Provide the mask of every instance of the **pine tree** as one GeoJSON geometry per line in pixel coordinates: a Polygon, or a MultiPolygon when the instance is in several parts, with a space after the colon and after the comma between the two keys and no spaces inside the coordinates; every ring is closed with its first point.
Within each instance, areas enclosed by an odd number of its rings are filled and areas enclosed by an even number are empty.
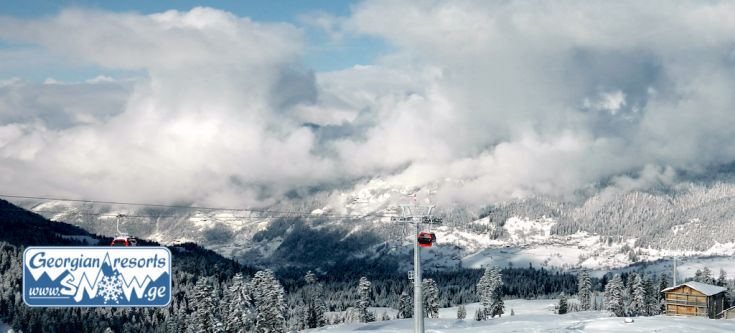
{"type": "Polygon", "coordinates": [[[211,286],[207,278],[200,278],[196,284],[194,293],[195,307],[193,327],[194,331],[198,333],[218,333],[219,324],[214,314],[214,305],[212,297],[213,296],[211,286]]]}
{"type": "Polygon", "coordinates": [[[488,317],[493,318],[496,316],[501,316],[504,312],[504,304],[502,298],[502,288],[503,284],[502,279],[502,274],[497,266],[492,268],[486,268],[484,275],[481,278],[477,285],[477,289],[478,295],[483,306],[483,311],[485,311],[484,318],[488,317]]]}
{"type": "Polygon", "coordinates": [[[558,306],[558,314],[566,314],[568,310],[567,296],[566,295],[563,291],[560,295],[558,306]]]}
{"type": "Polygon", "coordinates": [[[186,311],[186,309],[185,305],[179,304],[176,310],[176,314],[177,322],[176,329],[172,331],[175,332],[187,332],[187,325],[188,323],[187,318],[189,317],[186,311]]]}
{"type": "Polygon", "coordinates": [[[251,288],[256,308],[257,315],[255,329],[255,333],[270,333],[285,332],[286,326],[285,314],[286,308],[284,301],[284,291],[282,287],[271,270],[263,270],[256,273],[251,282],[251,288]]]}
{"type": "Polygon", "coordinates": [[[397,313],[398,318],[412,318],[413,314],[413,303],[411,297],[404,291],[400,296],[399,300],[398,315],[397,313]]]}
{"type": "Polygon", "coordinates": [[[634,292],[634,284],[638,276],[637,272],[631,272],[624,281],[624,291],[623,295],[624,301],[624,305],[627,311],[630,308],[633,302],[634,292]]]}
{"type": "Polygon", "coordinates": [[[326,325],[326,321],[325,314],[327,310],[324,300],[323,290],[324,286],[317,282],[317,277],[313,272],[308,271],[305,277],[306,285],[303,294],[304,297],[302,301],[305,305],[305,311],[304,316],[305,321],[304,326],[307,328],[316,328],[326,325]]]}
{"type": "Polygon", "coordinates": [[[719,275],[717,280],[716,283],[718,286],[725,287],[727,284],[727,274],[724,269],[720,268],[719,275]]]}
{"type": "Polygon", "coordinates": [[[655,288],[654,289],[655,282],[653,277],[649,276],[644,282],[645,295],[646,303],[646,314],[650,316],[659,314],[659,300],[655,288]]]}
{"type": "Polygon", "coordinates": [[[613,316],[621,317],[625,315],[624,303],[623,294],[623,282],[621,276],[616,274],[613,279],[609,281],[605,288],[606,310],[610,312],[613,316]]]}
{"type": "Polygon", "coordinates": [[[312,285],[316,283],[317,281],[316,273],[315,275],[310,269],[306,274],[304,278],[304,279],[307,284],[308,285],[312,285]]]}
{"type": "Polygon", "coordinates": [[[735,280],[731,280],[730,282],[726,284],[727,292],[726,290],[724,302],[724,307],[728,308],[735,305],[735,280]]]}
{"type": "Polygon", "coordinates": [[[287,314],[289,331],[297,331],[305,329],[306,317],[306,307],[301,303],[298,304],[292,304],[288,307],[287,314]]]}
{"type": "Polygon", "coordinates": [[[641,275],[636,275],[632,283],[632,299],[629,308],[630,313],[634,316],[643,315],[643,316],[647,315],[647,304],[645,288],[641,275]]]}
{"type": "Polygon", "coordinates": [[[466,311],[466,309],[464,305],[459,305],[457,313],[457,319],[465,319],[467,314],[466,311]]]}
{"type": "Polygon", "coordinates": [[[477,321],[481,321],[486,320],[485,311],[482,309],[477,309],[475,313],[474,319],[477,321]]]}
{"type": "Polygon", "coordinates": [[[661,274],[659,282],[659,286],[657,291],[656,289],[656,295],[658,302],[659,307],[658,310],[659,313],[664,313],[665,315],[666,309],[666,303],[662,291],[668,288],[669,287],[668,283],[669,279],[668,275],[664,274],[661,274]]]}
{"type": "Polygon", "coordinates": [[[365,323],[375,321],[374,315],[368,310],[370,304],[370,300],[371,282],[365,277],[361,277],[358,286],[358,292],[359,298],[357,302],[356,306],[358,313],[359,321],[365,323]]]}
{"type": "Polygon", "coordinates": [[[493,268],[487,267],[483,275],[480,279],[476,287],[479,299],[482,305],[482,308],[485,314],[487,314],[492,303],[492,297],[494,276],[493,275],[493,268]]]}
{"type": "Polygon", "coordinates": [[[703,269],[702,274],[702,281],[703,283],[712,284],[714,283],[714,278],[713,280],[711,269],[710,271],[709,267],[705,266],[703,269]]]}
{"type": "Polygon", "coordinates": [[[591,281],[587,270],[583,270],[579,273],[578,280],[578,294],[580,305],[580,310],[587,311],[591,309],[591,281]]]}
{"type": "Polygon", "coordinates": [[[502,275],[499,268],[496,265],[493,270],[492,290],[491,294],[491,298],[490,317],[493,318],[496,316],[501,317],[504,312],[504,306],[502,289],[503,285],[502,279],[502,275]]]}
{"type": "Polygon", "coordinates": [[[668,288],[669,286],[669,276],[665,274],[661,274],[659,282],[659,288],[658,286],[657,296],[660,301],[663,297],[663,293],[662,292],[663,290],[668,288]]]}
{"type": "Polygon", "coordinates": [[[439,294],[438,296],[439,290],[436,283],[433,279],[425,279],[422,284],[423,294],[424,298],[423,303],[425,311],[424,317],[438,318],[439,304],[438,305],[439,294]]]}
{"type": "MultiPolygon", "coordinates": [[[[215,278],[210,282],[212,286],[212,300],[213,304],[221,304],[223,297],[221,287],[219,281],[215,278]]],[[[220,308],[222,308],[216,305],[213,309],[213,314],[215,318],[222,318],[220,308]]],[[[224,330],[224,325],[220,322],[218,322],[220,331],[224,330]]],[[[224,303],[227,304],[227,302],[224,303]]]]}
{"type": "Polygon", "coordinates": [[[695,273],[694,280],[697,282],[704,282],[704,278],[703,273],[701,269],[697,269],[695,273]]]}
{"type": "Polygon", "coordinates": [[[244,282],[242,274],[238,273],[232,279],[230,287],[226,290],[227,308],[225,327],[225,331],[229,333],[245,333],[250,326],[250,318],[252,305],[246,283],[244,282]]]}

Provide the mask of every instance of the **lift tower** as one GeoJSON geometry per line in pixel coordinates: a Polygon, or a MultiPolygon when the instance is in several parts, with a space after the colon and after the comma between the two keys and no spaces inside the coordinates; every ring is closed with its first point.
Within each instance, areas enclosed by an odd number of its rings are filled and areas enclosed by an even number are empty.
{"type": "Polygon", "coordinates": [[[418,236],[421,231],[421,224],[440,224],[442,219],[431,216],[434,205],[400,205],[401,211],[401,215],[393,219],[395,222],[406,223],[411,223],[415,225],[415,233],[413,237],[414,247],[414,268],[413,272],[414,292],[414,333],[424,333],[423,295],[422,290],[422,275],[420,255],[420,251],[421,247],[419,243],[418,236]]]}

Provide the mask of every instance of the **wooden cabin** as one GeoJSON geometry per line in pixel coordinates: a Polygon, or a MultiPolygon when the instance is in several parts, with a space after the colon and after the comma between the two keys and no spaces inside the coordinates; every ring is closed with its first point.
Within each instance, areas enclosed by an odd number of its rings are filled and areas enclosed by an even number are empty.
{"type": "Polygon", "coordinates": [[[665,296],[666,311],[666,315],[699,316],[711,318],[716,318],[724,311],[724,301],[726,288],[694,281],[690,281],[679,285],[662,290],[665,296]]]}

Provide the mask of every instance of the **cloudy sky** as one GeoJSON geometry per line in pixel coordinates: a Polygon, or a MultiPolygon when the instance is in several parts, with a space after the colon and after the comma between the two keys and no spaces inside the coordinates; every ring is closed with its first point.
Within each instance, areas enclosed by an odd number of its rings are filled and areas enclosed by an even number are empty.
{"type": "Polygon", "coordinates": [[[7,194],[57,196],[103,200],[255,206],[272,204],[293,191],[350,187],[377,177],[397,186],[437,186],[439,201],[479,203],[533,195],[563,196],[603,181],[622,188],[644,188],[677,181],[680,174],[704,174],[735,161],[735,3],[722,1],[572,1],[542,2],[473,0],[264,2],[241,6],[226,2],[176,2],[176,9],[140,0],[113,5],[82,1],[38,2],[3,2],[0,6],[0,189],[7,194]]]}

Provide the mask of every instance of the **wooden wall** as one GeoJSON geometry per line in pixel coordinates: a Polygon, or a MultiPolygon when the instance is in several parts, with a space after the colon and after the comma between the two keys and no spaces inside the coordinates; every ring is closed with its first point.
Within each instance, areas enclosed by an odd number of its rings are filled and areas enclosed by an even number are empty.
{"type": "Polygon", "coordinates": [[[666,303],[666,314],[671,315],[695,316],[712,317],[714,310],[711,305],[713,303],[711,299],[700,292],[687,286],[682,286],[680,287],[665,293],[666,303]]]}

